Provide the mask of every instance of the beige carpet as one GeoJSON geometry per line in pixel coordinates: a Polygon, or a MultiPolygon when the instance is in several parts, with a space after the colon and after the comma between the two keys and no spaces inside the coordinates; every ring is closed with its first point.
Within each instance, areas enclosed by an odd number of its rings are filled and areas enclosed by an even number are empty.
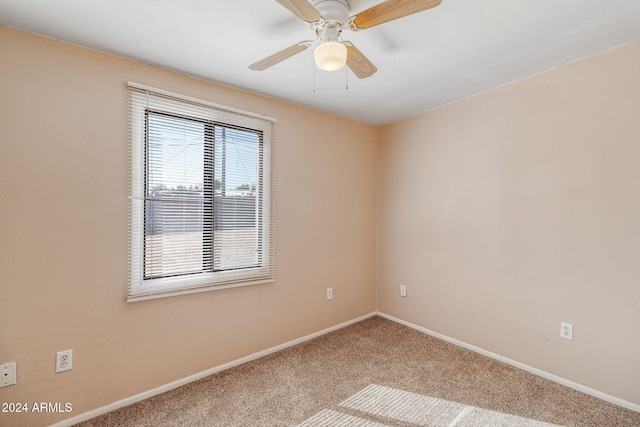
{"type": "Polygon", "coordinates": [[[470,406],[387,387],[372,384],[340,404],[338,410],[324,410],[302,423],[297,427],[327,427],[334,426],[357,427],[385,427],[390,420],[406,422],[416,426],[438,426],[459,427],[484,426],[556,427],[556,425],[539,421],[470,406]],[[352,410],[358,415],[351,415],[339,410],[352,410]],[[385,424],[367,419],[372,416],[386,423],[385,424]]]}
{"type": "Polygon", "coordinates": [[[211,376],[147,400],[84,422],[79,426],[329,426],[362,427],[396,426],[403,427],[428,426],[521,426],[532,427],[571,426],[589,427],[640,426],[640,414],[608,403],[379,317],[375,317],[286,350],[211,376]]]}

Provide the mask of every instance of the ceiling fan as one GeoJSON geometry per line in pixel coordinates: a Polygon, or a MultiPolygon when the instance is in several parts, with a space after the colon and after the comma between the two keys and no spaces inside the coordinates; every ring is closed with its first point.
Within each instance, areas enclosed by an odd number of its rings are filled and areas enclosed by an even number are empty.
{"type": "Polygon", "coordinates": [[[316,35],[316,39],[312,41],[303,41],[280,51],[250,65],[250,69],[256,71],[263,71],[315,45],[314,56],[317,67],[326,71],[339,70],[346,64],[359,79],[370,77],[378,70],[351,42],[341,40],[341,32],[346,29],[356,31],[366,29],[438,6],[442,0],[388,0],[361,12],[354,16],[350,16],[348,0],[275,0],[297,17],[308,23],[316,35]]]}

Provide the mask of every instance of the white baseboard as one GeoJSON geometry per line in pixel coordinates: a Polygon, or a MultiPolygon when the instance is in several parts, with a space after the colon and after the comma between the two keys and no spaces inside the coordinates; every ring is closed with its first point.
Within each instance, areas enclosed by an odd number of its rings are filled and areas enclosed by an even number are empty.
{"type": "Polygon", "coordinates": [[[285,343],[276,346],[209,369],[138,394],[115,402],[91,411],[75,416],[52,425],[51,427],[69,427],[73,425],[141,401],[214,374],[231,368],[263,357],[302,343],[361,321],[374,316],[378,313],[372,312],[362,316],[285,343]]]}
{"type": "Polygon", "coordinates": [[[615,397],[591,388],[519,362],[475,346],[458,340],[425,328],[381,312],[377,312],[378,315],[387,319],[448,342],[513,366],[541,377],[603,400],[636,412],[640,412],[640,405],[615,397]]]}

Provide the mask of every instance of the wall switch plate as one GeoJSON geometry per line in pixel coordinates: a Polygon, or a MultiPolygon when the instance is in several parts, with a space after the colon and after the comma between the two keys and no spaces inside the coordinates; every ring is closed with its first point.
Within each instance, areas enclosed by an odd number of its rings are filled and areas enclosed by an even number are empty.
{"type": "Polygon", "coordinates": [[[402,297],[406,297],[407,295],[407,290],[406,285],[400,285],[400,296],[402,297]]]}
{"type": "Polygon", "coordinates": [[[68,350],[62,351],[56,353],[56,373],[66,371],[72,369],[72,349],[68,350]]]}
{"type": "Polygon", "coordinates": [[[326,296],[327,300],[331,300],[333,297],[333,295],[332,288],[327,288],[327,291],[326,296]]]}
{"type": "Polygon", "coordinates": [[[561,322],[560,337],[568,340],[572,340],[573,334],[573,324],[568,323],[564,322],[561,322]]]}
{"type": "Polygon", "coordinates": [[[0,365],[0,387],[16,384],[16,363],[12,362],[6,364],[0,365]]]}

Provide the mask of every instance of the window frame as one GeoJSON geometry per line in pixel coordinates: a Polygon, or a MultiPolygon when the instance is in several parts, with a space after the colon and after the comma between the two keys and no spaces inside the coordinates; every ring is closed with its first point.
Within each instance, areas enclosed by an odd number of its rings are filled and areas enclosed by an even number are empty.
{"type": "Polygon", "coordinates": [[[128,81],[130,97],[129,119],[130,123],[130,243],[128,301],[133,301],[271,282],[275,281],[275,270],[273,201],[272,128],[275,119],[164,91],[128,81]],[[209,123],[211,127],[219,126],[250,130],[260,134],[258,146],[263,162],[257,162],[257,172],[260,176],[256,183],[257,191],[256,225],[262,250],[259,257],[260,265],[253,267],[205,272],[174,276],[151,278],[144,278],[145,234],[145,219],[147,143],[146,129],[148,112],[168,115],[183,119],[209,123]]]}

